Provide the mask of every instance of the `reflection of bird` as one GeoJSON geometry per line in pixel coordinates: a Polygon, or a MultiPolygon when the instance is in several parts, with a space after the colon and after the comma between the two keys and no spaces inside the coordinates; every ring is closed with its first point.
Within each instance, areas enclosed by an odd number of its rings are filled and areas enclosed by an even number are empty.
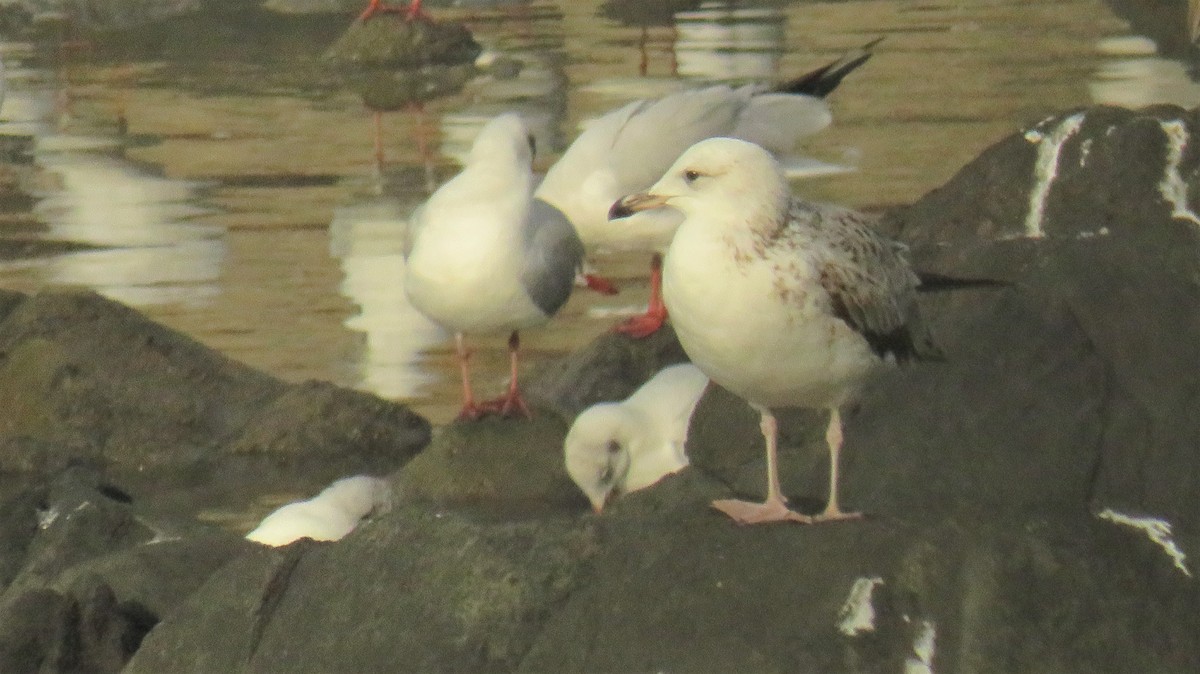
{"type": "MultiPolygon", "coordinates": [[[[834,89],[846,75],[868,59],[877,40],[833,62],[772,90],[757,86],[730,87],[722,85],[676,93],[654,101],[634,101],[593,121],[548,171],[535,196],[560,209],[574,225],[587,247],[663,251],[681,220],[677,213],[664,211],[642,214],[635,218],[610,223],[607,216],[609,207],[619,197],[647,187],[687,148],[706,137],[731,136],[751,140],[783,155],[791,151],[799,138],[820,131],[832,121],[824,96],[834,89]]],[[[627,321],[618,329],[634,336],[646,336],[660,328],[667,315],[658,292],[660,259],[656,252],[651,271],[651,300],[646,314],[627,321]]]]}
{"type": "Polygon", "coordinates": [[[413,216],[405,292],[414,306],[437,323],[454,331],[463,382],[463,406],[460,417],[473,419],[488,411],[530,415],[517,386],[518,330],[547,322],[568,299],[584,248],[573,228],[558,210],[532,198],[532,150],[525,125],[517,115],[509,113],[494,118],[479,132],[462,172],[437,190],[413,216]],[[476,406],[471,388],[464,333],[511,331],[509,342],[511,377],[507,395],[499,401],[476,406]]]}
{"type": "Polygon", "coordinates": [[[695,407],[708,383],[707,377],[693,364],[680,364],[664,368],[624,401],[599,403],[583,411],[573,423],[564,443],[565,464],[569,474],[599,513],[613,493],[631,492],[650,486],[663,477],[688,465],[685,447],[689,421],[695,407]]]}
{"type": "Polygon", "coordinates": [[[352,531],[362,519],[390,503],[390,488],[385,480],[367,476],[356,476],[337,480],[312,499],[290,503],[269,514],[246,538],[269,546],[283,546],[304,537],[319,541],[337,541],[352,531]]]}
{"type": "Polygon", "coordinates": [[[662,290],[680,341],[692,361],[714,381],[741,396],[760,412],[767,453],[767,498],[763,504],[734,500],[718,500],[712,505],[740,523],[836,520],[858,516],[838,508],[838,457],[842,442],[841,406],[853,399],[869,373],[882,363],[935,354],[917,316],[915,299],[918,279],[909,266],[904,247],[873,232],[861,214],[839,207],[813,204],[791,198],[785,176],[771,153],[751,143],[727,138],[708,139],[687,150],[649,191],[629,196],[613,205],[614,216],[667,206],[680,210],[685,218],[666,253],[662,290]],[[776,423],[771,408],[791,406],[830,409],[831,416],[826,435],[830,456],[830,495],[824,512],[812,518],[790,511],[780,490],[776,460],[776,423]]]}

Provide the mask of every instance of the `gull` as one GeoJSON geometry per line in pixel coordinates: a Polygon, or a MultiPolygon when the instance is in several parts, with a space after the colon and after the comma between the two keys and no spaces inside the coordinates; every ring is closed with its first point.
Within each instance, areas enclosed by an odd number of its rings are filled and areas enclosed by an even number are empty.
{"type": "Polygon", "coordinates": [[[414,213],[407,242],[406,295],[414,307],[433,321],[454,332],[462,380],[463,406],[459,418],[476,419],[488,412],[531,416],[518,388],[519,330],[546,323],[568,299],[585,250],[575,231],[559,210],[532,198],[532,144],[525,125],[517,114],[505,113],[487,122],[477,136],[460,173],[441,187],[414,213]],[[500,400],[476,404],[472,390],[465,334],[491,333],[508,331],[511,375],[507,394],[500,400]]]}
{"type": "MultiPolygon", "coordinates": [[[[648,336],[662,326],[667,314],[660,295],[661,251],[665,250],[681,220],[678,213],[665,210],[645,213],[612,223],[607,215],[614,200],[650,186],[686,148],[708,137],[731,136],[753,141],[783,156],[791,152],[799,139],[822,130],[833,121],[825,96],[834,90],[846,75],[868,60],[881,37],[821,67],[774,88],[761,85],[730,86],[720,85],[675,93],[656,100],[636,100],[591,122],[551,167],[535,192],[536,197],[557,208],[571,221],[588,249],[653,251],[650,280],[651,296],[646,314],[628,320],[616,329],[636,337],[648,336]]],[[[822,172],[811,159],[803,161],[799,174],[822,172]]],[[[593,278],[589,278],[589,286],[604,286],[593,278]]]]}
{"type": "Polygon", "coordinates": [[[363,518],[390,504],[390,490],[386,480],[368,476],[355,476],[337,480],[311,499],[286,504],[268,515],[255,529],[245,536],[249,540],[276,547],[285,545],[304,537],[319,541],[338,541],[355,528],[363,518]]]}
{"type": "Polygon", "coordinates": [[[699,369],[689,362],[664,368],[622,402],[604,402],[591,406],[580,414],[571,426],[564,443],[565,465],[571,478],[587,497],[598,515],[614,494],[632,492],[652,485],[666,475],[677,471],[688,465],[685,445],[690,418],[709,381],[699,369]]]}
{"type": "Polygon", "coordinates": [[[648,191],[628,196],[613,204],[613,217],[670,206],[685,217],[669,247],[663,265],[663,296],[680,341],[689,358],[712,380],[747,400],[759,413],[766,446],[767,496],[763,504],[731,499],[714,501],[712,506],[742,524],[788,521],[808,523],[856,518],[860,514],[841,510],[838,500],[838,461],[843,439],[840,408],[854,399],[873,370],[890,363],[937,355],[917,314],[916,297],[919,279],[909,265],[905,247],[874,232],[863,214],[842,207],[806,202],[791,196],[785,174],[770,153],[757,145],[737,139],[717,138],[700,142],[686,151],[648,191]],[[829,495],[824,511],[811,517],[792,511],[780,490],[777,463],[777,426],[772,407],[804,407],[830,410],[826,439],[830,458],[829,495]]]}

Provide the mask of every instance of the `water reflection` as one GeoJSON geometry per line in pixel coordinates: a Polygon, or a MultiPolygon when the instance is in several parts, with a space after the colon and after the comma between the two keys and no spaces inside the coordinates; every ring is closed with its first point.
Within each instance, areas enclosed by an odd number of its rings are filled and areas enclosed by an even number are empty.
{"type": "Polygon", "coordinates": [[[330,254],[339,260],[344,275],[338,291],[357,305],[359,311],[344,322],[346,327],[364,336],[363,348],[354,365],[353,386],[391,398],[406,398],[416,396],[437,377],[424,365],[423,351],[445,340],[447,336],[442,329],[411,307],[405,295],[403,246],[406,211],[397,199],[379,198],[338,208],[330,225],[330,254]]]}
{"type": "Polygon", "coordinates": [[[677,13],[678,38],[675,47],[680,75],[724,81],[771,80],[777,76],[781,57],[784,52],[786,19],[781,6],[757,7],[725,2],[706,2],[697,10],[677,13]]]}
{"type": "Polygon", "coordinates": [[[18,70],[10,73],[9,93],[0,134],[34,136],[33,163],[38,176],[33,216],[45,225],[41,238],[87,244],[97,249],[7,264],[5,270],[20,269],[39,278],[42,284],[86,286],[131,305],[202,302],[220,291],[218,283],[225,254],[220,226],[195,224],[194,220],[214,210],[199,204],[199,184],[165,178],[123,157],[120,139],[102,134],[58,133],[61,89],[43,83],[54,80],[45,73],[18,70]]]}
{"type": "Polygon", "coordinates": [[[1158,45],[1146,36],[1122,36],[1101,40],[1097,45],[1098,51],[1111,57],[1098,68],[1088,87],[1094,102],[1134,108],[1163,103],[1169,103],[1190,109],[1200,104],[1200,85],[1194,80],[1191,69],[1182,62],[1161,57],[1158,53],[1158,45]]]}

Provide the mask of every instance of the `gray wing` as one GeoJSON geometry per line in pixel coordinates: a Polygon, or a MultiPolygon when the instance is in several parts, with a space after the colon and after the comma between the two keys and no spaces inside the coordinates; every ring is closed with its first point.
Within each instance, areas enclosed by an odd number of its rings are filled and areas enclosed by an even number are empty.
{"type": "Polygon", "coordinates": [[[582,264],[584,247],[573,226],[558,209],[538,199],[534,199],[524,231],[525,265],[521,275],[522,284],[532,301],[547,315],[553,315],[567,300],[572,292],[575,276],[582,264]]]}
{"type": "Polygon", "coordinates": [[[802,215],[813,229],[819,282],[828,295],[833,313],[864,337],[875,353],[882,357],[890,354],[898,360],[936,356],[936,350],[917,312],[916,291],[920,281],[909,265],[906,247],[881,235],[870,227],[865,216],[849,209],[802,205],[809,210],[802,215]]]}

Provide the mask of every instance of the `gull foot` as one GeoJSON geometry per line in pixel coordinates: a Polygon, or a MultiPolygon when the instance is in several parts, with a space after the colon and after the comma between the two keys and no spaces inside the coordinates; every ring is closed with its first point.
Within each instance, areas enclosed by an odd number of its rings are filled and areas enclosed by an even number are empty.
{"type": "Polygon", "coordinates": [[[605,295],[613,295],[618,294],[619,290],[613,282],[608,279],[598,275],[592,274],[583,274],[584,284],[590,289],[598,293],[605,295]]]}
{"type": "Polygon", "coordinates": [[[493,400],[483,402],[478,405],[483,413],[497,414],[504,417],[514,417],[519,416],[527,419],[531,419],[533,415],[520,393],[512,394],[493,400]]]}
{"type": "Polygon", "coordinates": [[[784,502],[777,500],[758,503],[729,499],[712,501],[712,507],[725,514],[739,524],[746,525],[771,523],[776,522],[794,522],[808,524],[813,523],[813,518],[800,514],[788,508],[784,502]]]}
{"type": "Polygon", "coordinates": [[[658,331],[666,321],[666,312],[647,311],[647,313],[632,317],[615,326],[613,331],[638,339],[646,338],[658,331]]]}
{"type": "Polygon", "coordinates": [[[838,509],[834,508],[815,515],[811,518],[813,523],[822,523],[863,519],[864,515],[860,512],[844,512],[838,509]]]}

